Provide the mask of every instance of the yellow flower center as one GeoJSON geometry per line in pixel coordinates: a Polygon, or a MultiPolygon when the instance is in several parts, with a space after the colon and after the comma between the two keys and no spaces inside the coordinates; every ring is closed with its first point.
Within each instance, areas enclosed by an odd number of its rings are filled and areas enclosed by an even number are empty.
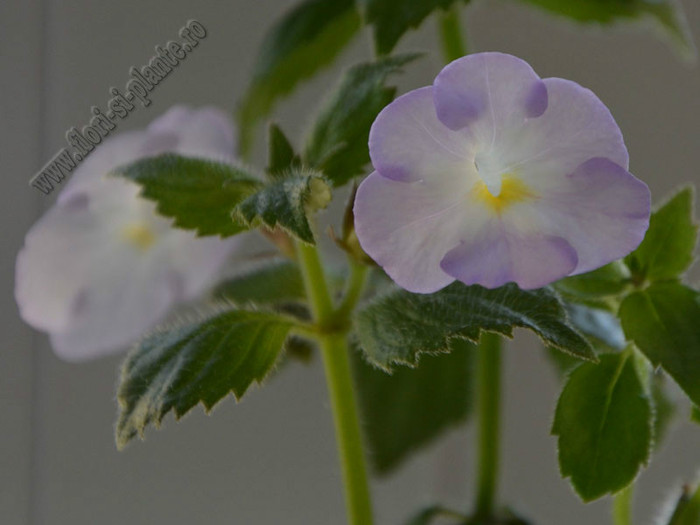
{"type": "Polygon", "coordinates": [[[140,250],[144,251],[153,245],[156,239],[155,235],[151,229],[146,225],[142,223],[136,223],[126,226],[122,231],[123,238],[140,250]]]}
{"type": "Polygon", "coordinates": [[[471,195],[474,200],[480,202],[493,211],[498,214],[508,207],[514,204],[534,197],[534,195],[520,178],[510,173],[506,173],[501,176],[500,185],[500,191],[496,196],[492,193],[486,183],[482,179],[475,183],[471,191],[471,195]]]}

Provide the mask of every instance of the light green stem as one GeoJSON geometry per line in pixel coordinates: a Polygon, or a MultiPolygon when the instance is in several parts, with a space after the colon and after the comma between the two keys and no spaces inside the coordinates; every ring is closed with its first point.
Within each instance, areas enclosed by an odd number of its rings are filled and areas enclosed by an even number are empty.
{"type": "Polygon", "coordinates": [[[450,62],[468,54],[468,47],[463,35],[459,15],[459,6],[456,4],[449,9],[441,14],[439,22],[442,51],[446,62],[450,62]]]}
{"type": "Polygon", "coordinates": [[[335,315],[340,318],[347,318],[352,312],[360,299],[365,288],[366,278],[369,270],[368,266],[361,264],[350,259],[350,274],[343,299],[337,310],[335,315]]]}
{"type": "Polygon", "coordinates": [[[334,319],[333,307],[322,265],[317,251],[315,247],[297,243],[297,250],[305,286],[314,319],[321,329],[320,344],[333,414],[337,441],[344,483],[349,525],[372,525],[373,519],[367,474],[349,360],[347,338],[346,334],[332,331],[324,332],[324,325],[334,319]]]}
{"type": "Polygon", "coordinates": [[[632,525],[632,502],[634,489],[634,485],[631,485],[615,495],[613,502],[613,521],[614,525],[632,525]]]}
{"type": "Polygon", "coordinates": [[[477,361],[478,443],[477,491],[475,516],[479,519],[488,520],[494,516],[499,464],[500,408],[501,362],[501,338],[497,334],[483,333],[479,344],[477,361]]]}

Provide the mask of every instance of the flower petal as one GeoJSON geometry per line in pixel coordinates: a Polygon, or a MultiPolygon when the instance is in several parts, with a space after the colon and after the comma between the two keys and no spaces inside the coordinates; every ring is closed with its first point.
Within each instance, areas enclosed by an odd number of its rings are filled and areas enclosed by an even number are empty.
{"type": "Polygon", "coordinates": [[[437,291],[454,280],[440,268],[440,261],[446,252],[459,243],[460,234],[465,224],[478,222],[479,218],[467,205],[466,188],[460,192],[449,186],[442,186],[421,181],[411,182],[401,182],[390,180],[374,172],[362,182],[358,189],[354,207],[356,233],[362,247],[389,275],[400,286],[412,292],[427,293],[437,291]]]}
{"type": "Polygon", "coordinates": [[[560,237],[544,235],[537,233],[523,235],[505,228],[503,223],[495,221],[473,238],[463,242],[445,255],[440,264],[445,272],[468,285],[478,284],[488,288],[495,288],[514,281],[523,289],[532,289],[544,286],[567,275],[577,266],[577,253],[566,240],[560,237]]]}
{"type": "Polygon", "coordinates": [[[480,144],[490,147],[499,141],[500,135],[506,130],[515,126],[519,127],[528,118],[537,117],[544,112],[548,104],[548,91],[539,77],[525,61],[511,55],[493,52],[469,55],[456,60],[449,64],[438,74],[433,85],[435,106],[439,120],[448,128],[456,130],[468,127],[474,134],[480,144]]]}
{"type": "Polygon", "coordinates": [[[471,150],[473,142],[467,130],[455,132],[446,128],[437,118],[433,104],[432,87],[426,87],[409,92],[398,98],[382,110],[372,126],[369,137],[370,154],[374,168],[381,175],[390,179],[402,181],[414,181],[435,178],[462,177],[476,177],[471,150]]]}
{"type": "Polygon", "coordinates": [[[576,250],[579,261],[574,273],[585,273],[631,253],[641,242],[649,225],[650,205],[650,193],[647,185],[613,162],[604,158],[593,158],[585,162],[569,175],[562,178],[543,192],[537,204],[543,219],[543,229],[555,235],[563,235],[576,250]]]}

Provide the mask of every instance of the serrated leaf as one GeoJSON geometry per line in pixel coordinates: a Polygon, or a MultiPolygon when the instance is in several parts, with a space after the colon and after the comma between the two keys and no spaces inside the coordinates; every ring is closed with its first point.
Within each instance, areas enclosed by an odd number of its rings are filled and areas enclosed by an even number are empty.
{"type": "Polygon", "coordinates": [[[261,182],[252,174],[241,167],[202,159],[167,154],[141,160],[115,170],[113,174],[132,180],[141,186],[141,195],[157,203],[157,211],[164,216],[173,218],[175,226],[185,229],[194,230],[201,236],[217,235],[223,237],[234,235],[248,229],[245,225],[233,220],[231,213],[236,206],[261,186],[261,182]]]}
{"type": "Polygon", "coordinates": [[[269,126],[268,133],[268,162],[267,173],[274,178],[284,177],[290,170],[300,167],[300,159],[295,153],[293,147],[279,126],[273,123],[269,126]]]}
{"type": "Polygon", "coordinates": [[[623,300],[620,309],[620,317],[623,329],[628,339],[632,340],[651,362],[655,366],[661,366],[678,384],[695,404],[700,404],[700,321],[699,293],[677,282],[660,282],[653,284],[646,289],[632,293],[623,300]]]}
{"type": "Polygon", "coordinates": [[[301,240],[310,244],[315,244],[314,236],[306,213],[325,207],[330,200],[330,190],[323,177],[314,172],[303,170],[295,170],[286,176],[272,182],[255,193],[239,204],[235,210],[235,216],[245,223],[252,227],[262,224],[272,229],[278,226],[301,240]]]}
{"type": "Polygon", "coordinates": [[[693,221],[693,190],[688,187],[679,192],[652,214],[649,228],[643,241],[637,249],[625,259],[637,281],[649,280],[651,281],[675,279],[692,264],[697,235],[697,227],[693,221]]]}
{"type": "Polygon", "coordinates": [[[381,474],[386,474],[396,468],[416,450],[428,444],[448,429],[465,421],[472,411],[473,365],[474,345],[465,339],[451,339],[451,353],[423,357],[416,368],[398,367],[391,375],[369,364],[361,357],[359,352],[355,352],[354,369],[365,433],[370,452],[369,457],[376,471],[381,474]]]}
{"type": "Polygon", "coordinates": [[[696,525],[700,524],[700,485],[693,490],[689,487],[684,487],[680,496],[674,508],[674,510],[668,522],[668,525],[696,525]]]}
{"type": "Polygon", "coordinates": [[[166,414],[172,410],[178,419],[200,402],[209,412],[217,402],[232,392],[239,400],[253,382],[261,382],[275,364],[292,324],[287,318],[271,313],[228,309],[199,320],[157,331],[141,340],[128,356],[122,368],[118,397],[120,412],[116,429],[116,441],[120,450],[136,435],[143,436],[144,428],[151,423],[159,425],[166,414]]]}
{"type": "Polygon", "coordinates": [[[462,337],[478,343],[480,333],[484,330],[510,336],[514,327],[522,327],[532,330],[547,344],[582,359],[595,361],[596,357],[588,342],[570,326],[564,307],[552,290],[546,288],[535,290],[522,290],[512,283],[496,289],[487,289],[477,285],[469,286],[456,282],[433,294],[416,294],[403,290],[396,290],[372,301],[357,314],[355,325],[361,346],[370,360],[382,368],[389,368],[393,363],[416,364],[420,353],[438,353],[448,351],[449,340],[454,337],[462,337]]]}
{"type": "Polygon", "coordinates": [[[242,304],[248,303],[265,304],[287,301],[299,301],[304,300],[305,296],[304,284],[297,264],[291,261],[278,259],[268,263],[255,267],[225,280],[215,287],[211,294],[216,298],[228,300],[235,303],[242,304]]]}
{"type": "Polygon", "coordinates": [[[360,17],[353,0],[306,0],[290,11],[273,26],[266,35],[257,58],[252,81],[237,110],[237,119],[240,130],[240,149],[245,155],[250,149],[255,125],[270,112],[278,100],[291,93],[300,82],[310,77],[323,68],[330,65],[343,48],[348,44],[360,28],[360,17]]]}
{"type": "Polygon", "coordinates": [[[675,45],[682,56],[691,58],[695,56],[695,47],[681,4],[675,0],[520,0],[581,23],[597,23],[608,24],[628,20],[650,18],[656,21],[675,45]]]}
{"type": "Polygon", "coordinates": [[[341,186],[363,172],[363,168],[369,163],[368,138],[371,126],[379,112],[394,99],[395,88],[384,86],[389,75],[400,71],[401,67],[419,56],[414,54],[384,58],[372,63],[359,64],[349,69],[345,74],[340,84],[322,106],[321,110],[311,130],[302,156],[306,164],[322,171],[335,187],[341,186]]]}
{"type": "Polygon", "coordinates": [[[630,353],[602,354],[598,364],[584,363],[572,372],[565,386],[557,405],[552,433],[558,436],[559,463],[562,476],[569,477],[575,490],[584,501],[591,501],[609,493],[614,493],[628,486],[634,479],[641,466],[648,462],[652,440],[652,412],[651,405],[630,353]]]}
{"type": "MultiPolygon", "coordinates": [[[[459,0],[426,0],[416,1],[394,0],[359,0],[365,15],[365,21],[373,26],[373,36],[377,52],[382,55],[390,52],[405,33],[411,29],[416,28],[432,13],[437,10],[447,10],[459,0]]],[[[463,0],[464,4],[469,0],[463,0]]]]}

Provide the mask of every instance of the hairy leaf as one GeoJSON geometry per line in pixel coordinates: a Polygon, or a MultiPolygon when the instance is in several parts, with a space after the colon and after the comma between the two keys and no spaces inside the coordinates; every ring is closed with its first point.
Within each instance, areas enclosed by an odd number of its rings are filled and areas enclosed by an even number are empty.
{"type": "Polygon", "coordinates": [[[284,177],[289,170],[300,167],[300,159],[295,153],[291,144],[279,126],[275,124],[270,124],[268,131],[268,162],[267,173],[274,178],[284,177]]]}
{"type": "Polygon", "coordinates": [[[278,226],[303,241],[311,244],[315,243],[313,233],[307,217],[307,212],[326,207],[330,199],[330,190],[324,179],[314,172],[295,170],[285,177],[274,181],[246,199],[238,205],[235,211],[236,216],[251,227],[262,224],[272,229],[278,226]]]}
{"type": "Polygon", "coordinates": [[[700,312],[699,293],[677,282],[660,282],[651,285],[647,289],[634,292],[625,298],[620,307],[620,317],[624,331],[628,339],[632,340],[651,362],[655,366],[661,366],[678,384],[696,405],[700,403],[700,321],[700,312]]]}
{"type": "Polygon", "coordinates": [[[363,173],[363,169],[370,159],[367,145],[370,128],[379,112],[394,98],[395,88],[385,86],[387,77],[418,56],[414,54],[384,58],[372,63],[359,64],[349,69],[344,76],[339,86],[325,102],[312,128],[304,151],[303,158],[307,164],[322,171],[335,186],[341,186],[359,174],[363,173]]]}
{"type": "Polygon", "coordinates": [[[487,289],[477,285],[469,286],[456,282],[434,294],[415,294],[399,289],[372,301],[357,314],[355,324],[360,343],[368,358],[379,366],[389,368],[393,363],[416,364],[420,353],[438,353],[448,351],[449,340],[454,337],[463,337],[477,343],[482,330],[511,336],[514,327],[528,328],[541,337],[545,343],[582,359],[595,360],[595,354],[586,340],[576,332],[569,322],[564,307],[551,289],[522,290],[512,283],[496,289],[487,289]]]}
{"type": "Polygon", "coordinates": [[[299,301],[305,298],[304,286],[300,271],[296,263],[288,260],[277,259],[269,263],[255,267],[223,281],[211,292],[216,299],[225,299],[240,304],[250,303],[267,304],[284,301],[299,301]]]}
{"type": "Polygon", "coordinates": [[[306,0],[290,11],[270,29],[263,42],[256,62],[252,81],[237,111],[237,119],[240,129],[240,149],[244,153],[249,151],[255,124],[269,113],[279,99],[291,93],[298,84],[331,63],[357,32],[360,26],[360,17],[353,0],[306,0]]]}
{"type": "Polygon", "coordinates": [[[223,237],[234,235],[247,229],[245,225],[233,220],[231,214],[233,209],[257,189],[262,183],[252,174],[241,167],[199,159],[168,154],[152,158],[148,158],[118,169],[113,173],[136,182],[142,187],[141,195],[157,203],[157,211],[164,216],[174,218],[174,225],[184,229],[195,230],[199,236],[217,235],[223,237]]]}
{"type": "MultiPolygon", "coordinates": [[[[404,34],[412,28],[416,28],[434,11],[448,9],[459,0],[424,0],[416,1],[394,0],[359,0],[365,14],[366,21],[373,26],[373,35],[376,49],[379,54],[386,54],[390,52],[404,34]]],[[[469,0],[464,0],[465,4],[469,0]]]]}
{"type": "Polygon", "coordinates": [[[614,493],[628,486],[634,479],[641,466],[648,462],[652,440],[652,409],[642,381],[639,376],[630,352],[601,355],[599,364],[584,363],[573,371],[566,384],[557,405],[552,433],[558,436],[559,463],[562,476],[571,478],[572,485],[584,501],[591,501],[609,493],[614,493]]]}
{"type": "Polygon", "coordinates": [[[655,212],[651,216],[649,229],[641,245],[631,254],[626,259],[627,263],[638,281],[648,280],[652,281],[674,279],[684,272],[692,264],[697,234],[697,227],[693,221],[693,190],[688,187],[679,192],[655,212]]]}
{"type": "Polygon", "coordinates": [[[402,367],[395,370],[391,375],[369,364],[361,357],[359,352],[355,352],[355,375],[365,433],[370,451],[369,457],[377,472],[385,474],[396,468],[413,452],[429,443],[445,431],[467,419],[472,409],[472,380],[474,348],[473,344],[463,339],[454,338],[450,342],[452,353],[421,357],[420,366],[413,368],[402,367]]]}
{"type": "Polygon", "coordinates": [[[200,402],[209,412],[217,402],[232,392],[239,400],[254,381],[261,382],[274,365],[293,322],[282,316],[264,312],[224,309],[203,319],[157,331],[143,339],[131,352],[123,365],[118,393],[120,412],[116,429],[117,446],[121,449],[136,435],[142,436],[146,426],[151,423],[159,425],[166,414],[172,410],[178,419],[200,402]]]}

